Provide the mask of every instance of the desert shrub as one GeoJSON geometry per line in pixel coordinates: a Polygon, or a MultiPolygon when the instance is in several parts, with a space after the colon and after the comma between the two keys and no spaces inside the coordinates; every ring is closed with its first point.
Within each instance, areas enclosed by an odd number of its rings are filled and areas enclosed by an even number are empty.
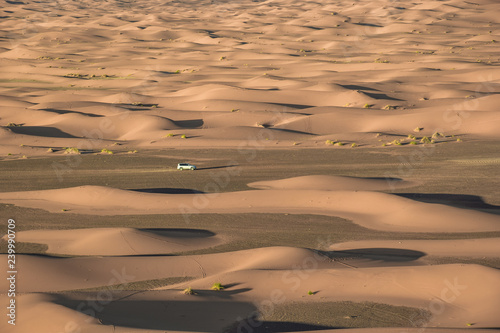
{"type": "Polygon", "coordinates": [[[221,283],[217,282],[218,283],[214,283],[211,288],[212,290],[219,291],[223,290],[224,288],[221,283]]]}
{"type": "Polygon", "coordinates": [[[191,287],[189,287],[185,289],[184,288],[183,293],[186,295],[196,295],[196,292],[193,291],[191,287]]]}
{"type": "Polygon", "coordinates": [[[64,149],[65,150],[65,154],[80,154],[80,152],[78,148],[73,147],[69,147],[64,149]]]}
{"type": "Polygon", "coordinates": [[[428,144],[432,142],[431,141],[427,136],[425,136],[419,141],[424,144],[428,144]]]}

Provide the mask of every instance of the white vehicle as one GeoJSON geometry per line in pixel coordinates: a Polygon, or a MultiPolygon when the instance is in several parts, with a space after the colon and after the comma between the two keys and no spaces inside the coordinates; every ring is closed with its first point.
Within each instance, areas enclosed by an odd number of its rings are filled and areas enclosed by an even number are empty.
{"type": "Polygon", "coordinates": [[[180,170],[195,170],[196,168],[196,166],[194,165],[192,165],[188,163],[180,163],[177,165],[177,169],[180,170]]]}

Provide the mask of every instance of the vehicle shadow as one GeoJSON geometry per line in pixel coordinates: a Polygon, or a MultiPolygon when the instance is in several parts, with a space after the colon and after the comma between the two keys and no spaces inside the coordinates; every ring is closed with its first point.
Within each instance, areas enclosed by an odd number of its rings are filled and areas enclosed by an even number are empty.
{"type": "Polygon", "coordinates": [[[239,165],[222,165],[224,166],[220,166],[204,167],[197,167],[196,171],[197,170],[207,170],[222,169],[226,168],[235,167],[239,165]]]}

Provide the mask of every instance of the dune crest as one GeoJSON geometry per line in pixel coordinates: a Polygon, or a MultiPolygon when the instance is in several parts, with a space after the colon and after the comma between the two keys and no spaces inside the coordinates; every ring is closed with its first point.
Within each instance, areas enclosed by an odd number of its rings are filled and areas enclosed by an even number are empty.
{"type": "Polygon", "coordinates": [[[113,256],[159,254],[166,254],[205,248],[219,245],[224,242],[224,238],[205,230],[177,229],[144,229],[122,228],[91,228],[89,229],[55,230],[38,230],[22,231],[17,234],[17,241],[24,242],[39,243],[48,245],[47,253],[69,255],[100,255],[113,256]]]}
{"type": "Polygon", "coordinates": [[[415,182],[406,181],[401,179],[387,178],[363,178],[339,176],[310,175],[271,181],[261,181],[248,184],[249,187],[261,189],[287,190],[307,190],[340,191],[366,191],[389,190],[414,186],[415,182]]]}
{"type": "Polygon", "coordinates": [[[143,193],[100,186],[82,186],[72,188],[38,191],[14,192],[0,193],[0,202],[47,210],[61,213],[61,208],[82,214],[112,215],[141,214],[182,214],[187,222],[190,214],[207,213],[278,213],[315,214],[340,217],[350,219],[355,223],[371,229],[391,231],[426,232],[463,232],[500,231],[500,216],[478,211],[416,201],[391,194],[365,191],[284,190],[255,190],[224,193],[173,194],[143,193]]]}

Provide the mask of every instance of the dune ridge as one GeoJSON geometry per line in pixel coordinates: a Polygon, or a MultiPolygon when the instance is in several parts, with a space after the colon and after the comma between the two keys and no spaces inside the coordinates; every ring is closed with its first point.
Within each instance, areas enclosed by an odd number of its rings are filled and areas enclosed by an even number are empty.
{"type": "Polygon", "coordinates": [[[366,191],[283,190],[253,190],[230,193],[210,193],[177,195],[173,194],[143,193],[100,186],[81,186],[72,188],[38,191],[14,192],[0,193],[0,202],[62,213],[61,208],[75,213],[101,215],[117,214],[121,215],[132,214],[182,214],[189,219],[189,214],[206,213],[244,213],[253,212],[309,214],[319,214],[347,218],[365,227],[378,230],[422,232],[447,232],[451,230],[457,232],[500,231],[500,218],[496,215],[478,211],[416,201],[390,194],[366,191]]]}

